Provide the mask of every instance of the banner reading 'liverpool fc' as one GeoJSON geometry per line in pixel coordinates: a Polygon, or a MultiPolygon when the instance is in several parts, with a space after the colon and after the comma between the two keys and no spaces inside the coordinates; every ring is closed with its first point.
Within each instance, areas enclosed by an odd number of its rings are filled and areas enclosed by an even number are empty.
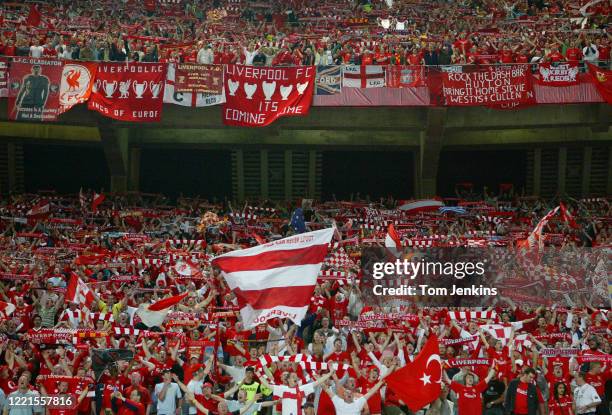
{"type": "Polygon", "coordinates": [[[9,112],[9,119],[27,121],[55,121],[59,111],[59,87],[62,75],[63,62],[59,60],[28,58],[14,58],[10,65],[9,112]]]}
{"type": "Polygon", "coordinates": [[[442,94],[446,106],[487,106],[495,108],[511,109],[536,103],[531,80],[531,76],[528,65],[518,66],[511,66],[488,67],[471,71],[455,72],[441,72],[442,84],[442,94]]]}
{"type": "Polygon", "coordinates": [[[88,105],[89,109],[95,110],[108,117],[124,121],[130,121],[149,122],[160,121],[161,117],[163,98],[163,91],[167,65],[163,64],[139,63],[101,63],[98,67],[96,78],[88,105]]]}
{"type": "Polygon", "coordinates": [[[226,125],[241,126],[263,126],[268,125],[282,116],[307,115],[311,104],[314,87],[316,67],[288,67],[282,68],[246,66],[240,65],[226,65],[224,78],[226,101],[223,108],[223,120],[226,125]]]}

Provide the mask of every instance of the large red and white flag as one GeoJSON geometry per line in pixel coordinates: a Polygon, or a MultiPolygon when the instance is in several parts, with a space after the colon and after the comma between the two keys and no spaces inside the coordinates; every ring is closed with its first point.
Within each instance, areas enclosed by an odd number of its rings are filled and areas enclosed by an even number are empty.
{"type": "Polygon", "coordinates": [[[244,324],[247,330],[272,318],[289,318],[299,325],[306,314],[322,264],[327,254],[329,244],[335,231],[332,227],[289,237],[247,249],[230,252],[214,259],[212,265],[220,268],[228,286],[232,289],[238,300],[244,324]]]}
{"type": "Polygon", "coordinates": [[[83,304],[89,308],[96,298],[94,294],[90,288],[79,278],[79,276],[73,273],[70,278],[66,293],[65,300],[68,302],[72,302],[78,304],[83,304]]]}
{"type": "Polygon", "coordinates": [[[368,88],[385,87],[385,69],[383,66],[375,65],[368,65],[364,66],[358,65],[345,65],[343,68],[343,87],[364,88],[368,88]]]}
{"type": "Polygon", "coordinates": [[[401,240],[401,239],[397,233],[393,224],[389,224],[387,234],[385,240],[385,247],[398,249],[402,247],[401,240]]]}
{"type": "Polygon", "coordinates": [[[185,292],[185,293],[178,295],[165,298],[149,305],[141,304],[136,313],[141,319],[144,324],[149,327],[157,327],[161,326],[173,306],[181,302],[190,292],[185,292]]]}

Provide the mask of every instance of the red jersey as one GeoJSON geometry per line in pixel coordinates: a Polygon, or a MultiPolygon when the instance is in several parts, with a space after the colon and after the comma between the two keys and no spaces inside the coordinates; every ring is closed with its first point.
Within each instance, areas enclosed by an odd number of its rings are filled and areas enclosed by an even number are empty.
{"type": "Polygon", "coordinates": [[[453,381],[449,387],[458,395],[458,413],[460,414],[481,415],[483,403],[482,398],[482,393],[487,389],[487,383],[483,380],[474,386],[466,386],[453,381]]]}
{"type": "Polygon", "coordinates": [[[585,381],[595,388],[595,389],[600,396],[605,396],[605,386],[608,376],[604,373],[592,374],[588,371],[585,375],[585,381]]]}
{"type": "MultiPolygon", "coordinates": [[[[516,393],[514,412],[516,414],[528,414],[528,391],[529,383],[519,382],[516,393]]],[[[536,387],[537,392],[538,400],[541,404],[543,402],[543,398],[539,389],[536,387]]]]}
{"type": "MultiPolygon", "coordinates": [[[[380,391],[375,392],[367,402],[368,407],[372,415],[382,413],[382,401],[380,391]]],[[[367,378],[360,377],[358,381],[358,385],[360,388],[360,393],[365,394],[377,384],[378,380],[371,382],[367,378]]]]}
{"type": "Polygon", "coordinates": [[[557,400],[553,397],[550,398],[548,404],[549,411],[549,415],[574,415],[573,409],[572,407],[573,403],[573,399],[568,396],[563,396],[557,400]]]}

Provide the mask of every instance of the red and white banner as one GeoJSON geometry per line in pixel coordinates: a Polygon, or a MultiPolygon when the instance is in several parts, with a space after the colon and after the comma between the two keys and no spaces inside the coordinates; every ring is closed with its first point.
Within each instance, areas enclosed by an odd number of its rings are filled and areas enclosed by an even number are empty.
{"type": "Polygon", "coordinates": [[[191,93],[200,93],[221,94],[223,87],[223,65],[208,65],[189,63],[180,63],[175,65],[175,79],[174,88],[176,92],[191,93]]]}
{"type": "Polygon", "coordinates": [[[327,253],[334,229],[329,228],[312,232],[300,234],[244,250],[233,251],[215,258],[211,265],[220,268],[227,283],[237,297],[246,330],[273,318],[289,318],[299,325],[304,317],[310,303],[321,267],[327,253]]]}
{"type": "MultiPolygon", "coordinates": [[[[168,103],[182,106],[201,107],[217,105],[221,104],[225,102],[225,97],[222,87],[220,93],[191,92],[175,89],[176,81],[176,64],[169,64],[164,92],[164,103],[168,103]]],[[[223,73],[220,74],[221,86],[223,86],[222,81],[223,73]]],[[[211,65],[200,65],[206,67],[211,65]]]]}
{"type": "Polygon", "coordinates": [[[47,59],[40,59],[25,57],[14,57],[11,63],[9,74],[9,119],[27,121],[55,121],[59,113],[59,93],[63,62],[59,60],[47,59]]]}
{"type": "Polygon", "coordinates": [[[407,66],[393,65],[387,67],[386,74],[386,87],[398,88],[413,87],[425,85],[425,66],[407,66]]]}
{"type": "Polygon", "coordinates": [[[72,61],[64,64],[60,86],[59,95],[60,113],[64,113],[76,105],[87,101],[90,97],[97,70],[97,63],[91,62],[82,62],[72,61]]]}
{"type": "Polygon", "coordinates": [[[376,88],[385,86],[385,67],[378,65],[368,65],[364,66],[358,65],[345,65],[343,68],[343,87],[356,88],[376,88]]]}
{"type": "Polygon", "coordinates": [[[282,116],[303,116],[308,114],[312,102],[315,80],[316,68],[311,66],[278,68],[235,65],[226,65],[224,76],[226,102],[223,108],[223,120],[226,125],[252,127],[266,126],[282,116]]]}
{"type": "Polygon", "coordinates": [[[163,97],[163,91],[165,82],[167,65],[154,63],[101,63],[98,67],[97,75],[88,104],[89,110],[95,110],[108,117],[123,121],[156,122],[161,120],[163,97]]]}
{"type": "Polygon", "coordinates": [[[579,65],[577,62],[559,63],[555,64],[548,62],[546,63],[541,63],[538,67],[538,76],[534,78],[539,84],[547,86],[569,86],[578,84],[579,65]]]}
{"type": "Polygon", "coordinates": [[[8,57],[0,57],[0,97],[8,97],[8,89],[9,69],[8,67],[9,59],[8,57]]]}
{"type": "Polygon", "coordinates": [[[530,68],[526,65],[487,67],[471,72],[444,72],[440,74],[442,81],[442,95],[446,106],[487,106],[502,109],[511,109],[537,103],[533,89],[530,68]]]}

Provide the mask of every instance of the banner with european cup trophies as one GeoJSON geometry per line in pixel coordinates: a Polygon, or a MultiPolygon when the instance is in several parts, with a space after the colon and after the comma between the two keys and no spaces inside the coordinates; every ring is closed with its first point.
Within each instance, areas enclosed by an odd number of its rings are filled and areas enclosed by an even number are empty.
{"type": "Polygon", "coordinates": [[[141,63],[100,63],[98,69],[91,96],[87,107],[111,118],[123,121],[156,122],[161,120],[162,108],[167,65],[163,64],[141,63]]]}

